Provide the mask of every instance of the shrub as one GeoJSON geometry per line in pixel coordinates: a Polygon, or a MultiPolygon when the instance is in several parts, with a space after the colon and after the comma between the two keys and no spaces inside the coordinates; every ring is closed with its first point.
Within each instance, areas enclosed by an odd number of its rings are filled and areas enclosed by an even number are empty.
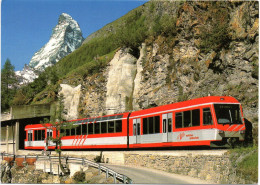
{"type": "Polygon", "coordinates": [[[166,36],[172,36],[176,34],[176,18],[172,17],[169,15],[166,14],[161,16],[158,15],[155,19],[154,24],[152,28],[152,34],[155,36],[161,35],[166,36]]]}
{"type": "Polygon", "coordinates": [[[22,105],[26,104],[26,97],[23,93],[22,90],[18,90],[15,96],[14,95],[14,99],[12,101],[12,105],[22,105]]]}
{"type": "Polygon", "coordinates": [[[120,47],[129,47],[133,49],[136,48],[138,48],[141,44],[146,38],[147,36],[148,28],[145,24],[145,22],[146,16],[141,14],[141,11],[135,11],[134,15],[129,17],[125,22],[124,28],[119,30],[116,36],[118,42],[117,42],[120,47]]]}
{"type": "Polygon", "coordinates": [[[228,8],[224,7],[225,3],[213,2],[215,3],[209,3],[209,8],[207,12],[208,13],[203,16],[207,17],[207,21],[205,25],[200,28],[201,29],[200,33],[201,41],[200,45],[201,51],[206,53],[210,51],[211,50],[218,51],[222,48],[224,47],[224,48],[228,47],[230,42],[231,42],[231,38],[229,34],[229,12],[228,8]]]}
{"type": "Polygon", "coordinates": [[[76,172],[73,176],[73,178],[76,182],[77,183],[81,183],[85,181],[85,173],[81,171],[76,172]]]}

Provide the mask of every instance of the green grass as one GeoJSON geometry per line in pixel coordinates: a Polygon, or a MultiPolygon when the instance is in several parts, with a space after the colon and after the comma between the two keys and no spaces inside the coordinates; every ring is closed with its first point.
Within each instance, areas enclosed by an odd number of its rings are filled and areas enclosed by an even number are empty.
{"type": "Polygon", "coordinates": [[[258,181],[258,153],[257,151],[244,158],[244,160],[238,164],[237,169],[237,174],[240,174],[246,181],[246,182],[251,180],[252,181],[257,183],[258,181]]]}
{"type": "Polygon", "coordinates": [[[232,149],[230,149],[230,154],[232,163],[235,168],[237,176],[238,176],[245,180],[245,183],[257,183],[258,181],[258,148],[257,146],[253,146],[251,147],[240,147],[232,149]],[[240,161],[238,161],[238,159],[240,160],[241,158],[242,155],[242,160],[240,161]]]}

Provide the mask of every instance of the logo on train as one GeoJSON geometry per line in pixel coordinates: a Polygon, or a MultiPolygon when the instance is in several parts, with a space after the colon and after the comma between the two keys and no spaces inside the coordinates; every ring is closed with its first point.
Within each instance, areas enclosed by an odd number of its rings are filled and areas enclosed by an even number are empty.
{"type": "Polygon", "coordinates": [[[179,134],[177,138],[178,140],[182,140],[182,139],[185,135],[185,133],[183,132],[179,134]]]}

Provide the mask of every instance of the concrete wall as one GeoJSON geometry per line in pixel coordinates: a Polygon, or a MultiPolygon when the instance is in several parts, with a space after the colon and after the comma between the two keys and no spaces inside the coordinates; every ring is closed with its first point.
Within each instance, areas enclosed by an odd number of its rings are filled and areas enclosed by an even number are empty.
{"type": "Polygon", "coordinates": [[[50,116],[51,105],[49,104],[40,104],[38,105],[31,105],[13,106],[12,109],[12,119],[18,119],[31,118],[47,116],[50,116]]]}
{"type": "Polygon", "coordinates": [[[14,141],[10,140],[9,140],[7,145],[6,142],[1,142],[1,149],[0,147],[1,150],[0,151],[3,152],[13,154],[16,150],[16,144],[12,142],[14,141]]]}
{"type": "Polygon", "coordinates": [[[12,110],[11,108],[9,112],[1,113],[1,121],[11,120],[12,116],[12,110]]]}
{"type": "Polygon", "coordinates": [[[228,184],[235,183],[243,181],[242,179],[238,179],[235,172],[234,168],[232,166],[228,153],[224,153],[220,155],[217,150],[215,156],[214,153],[208,154],[204,154],[203,150],[196,153],[189,153],[189,151],[186,151],[186,154],[178,154],[178,151],[176,151],[176,155],[162,154],[158,155],[150,154],[139,154],[135,153],[131,154],[125,154],[125,165],[138,166],[156,169],[164,171],[188,176],[198,178],[212,182],[224,184],[228,184]]]}
{"type": "Polygon", "coordinates": [[[1,127],[1,146],[0,151],[3,152],[14,154],[18,149],[18,145],[15,144],[19,142],[19,123],[17,122],[13,125],[8,125],[1,127]]]}
{"type": "MultiPolygon", "coordinates": [[[[11,140],[12,141],[14,136],[15,130],[15,125],[11,125],[13,126],[8,126],[8,140],[11,140]]],[[[5,127],[1,127],[1,142],[5,142],[6,140],[7,132],[6,134],[7,130],[7,126],[3,126],[5,127]]]]}

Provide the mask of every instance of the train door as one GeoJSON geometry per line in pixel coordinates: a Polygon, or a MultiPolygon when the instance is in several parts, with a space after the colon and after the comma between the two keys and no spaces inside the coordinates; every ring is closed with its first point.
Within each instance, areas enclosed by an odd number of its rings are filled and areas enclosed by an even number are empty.
{"type": "Polygon", "coordinates": [[[140,133],[141,133],[140,130],[141,129],[140,124],[140,118],[138,119],[133,119],[133,137],[134,135],[136,139],[135,140],[135,144],[142,142],[139,140],[141,140],[140,136],[141,138],[140,133]]]}
{"type": "Polygon", "coordinates": [[[28,130],[28,146],[32,146],[32,138],[33,130],[28,130]]]}
{"type": "Polygon", "coordinates": [[[53,145],[53,141],[52,143],[51,139],[53,136],[53,130],[51,129],[47,129],[47,133],[46,146],[46,150],[48,146],[52,146],[53,145]]]}
{"type": "Polygon", "coordinates": [[[163,130],[161,131],[163,131],[162,136],[162,142],[169,142],[170,140],[170,135],[171,137],[170,133],[172,132],[172,113],[167,113],[169,114],[163,114],[162,117],[162,126],[163,130]]]}

